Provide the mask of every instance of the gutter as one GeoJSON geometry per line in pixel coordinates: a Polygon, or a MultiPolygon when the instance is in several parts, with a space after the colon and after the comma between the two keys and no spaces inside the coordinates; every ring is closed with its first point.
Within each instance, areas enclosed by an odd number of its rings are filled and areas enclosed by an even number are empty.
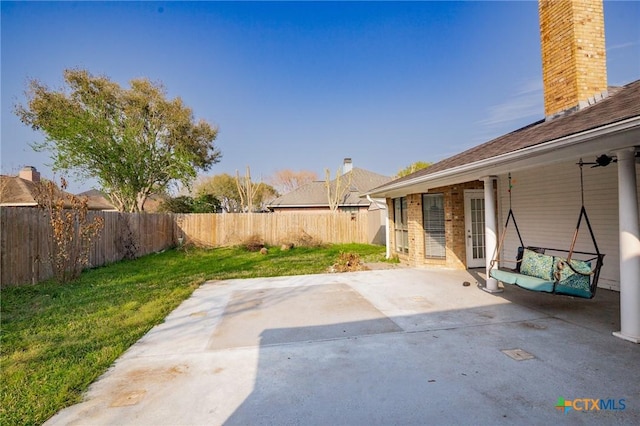
{"type": "Polygon", "coordinates": [[[628,131],[640,126],[640,116],[636,116],[630,118],[576,134],[566,136],[553,140],[481,160],[410,179],[398,183],[380,187],[375,190],[363,194],[368,196],[376,194],[380,194],[410,186],[425,183],[433,180],[449,178],[456,175],[473,172],[483,168],[495,167],[502,164],[525,159],[541,155],[552,151],[571,147],[589,140],[605,136],[610,134],[628,131]]]}

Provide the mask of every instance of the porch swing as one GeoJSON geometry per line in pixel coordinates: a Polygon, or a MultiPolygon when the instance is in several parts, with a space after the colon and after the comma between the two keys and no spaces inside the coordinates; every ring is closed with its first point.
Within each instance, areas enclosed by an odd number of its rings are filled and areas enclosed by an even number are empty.
{"type": "Polygon", "coordinates": [[[490,276],[495,279],[505,284],[512,284],[533,291],[591,299],[595,296],[601,268],[603,264],[603,259],[605,255],[600,253],[584,204],[584,188],[582,167],[586,164],[580,159],[579,165],[580,171],[581,201],[581,209],[572,241],[568,250],[541,247],[525,246],[513,213],[511,194],[512,187],[511,174],[508,175],[509,183],[509,210],[504,228],[500,240],[490,264],[490,276]],[[515,261],[499,259],[509,222],[512,221],[520,243],[515,261]],[[595,249],[595,253],[574,250],[583,218],[587,225],[595,249]],[[498,262],[503,263],[515,263],[515,269],[495,268],[498,262]],[[583,260],[573,259],[574,255],[578,255],[583,260]],[[595,260],[595,267],[591,267],[595,260]]]}

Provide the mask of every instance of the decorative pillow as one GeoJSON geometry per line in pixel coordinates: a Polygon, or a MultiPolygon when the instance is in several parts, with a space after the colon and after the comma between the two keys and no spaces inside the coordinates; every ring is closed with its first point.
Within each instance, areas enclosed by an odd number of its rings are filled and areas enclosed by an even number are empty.
{"type": "Polygon", "coordinates": [[[553,257],[545,254],[540,254],[528,249],[524,250],[523,258],[520,269],[520,273],[530,276],[540,278],[544,280],[550,281],[552,280],[553,266],[553,257]]]}
{"type": "MultiPolygon", "coordinates": [[[[515,268],[517,272],[520,272],[525,247],[520,246],[517,251],[516,260],[516,268],[515,268]]],[[[533,251],[537,253],[544,254],[545,252],[545,248],[534,247],[528,246],[530,247],[526,247],[526,249],[533,251]]]]}
{"type": "MultiPolygon", "coordinates": [[[[590,275],[586,275],[576,274],[566,263],[566,258],[560,257],[554,257],[553,262],[554,270],[558,269],[558,262],[561,262],[565,264],[560,272],[558,282],[562,285],[578,289],[587,290],[590,288],[590,275]]],[[[591,272],[591,263],[579,260],[571,259],[571,266],[577,271],[588,274],[591,272]]]]}

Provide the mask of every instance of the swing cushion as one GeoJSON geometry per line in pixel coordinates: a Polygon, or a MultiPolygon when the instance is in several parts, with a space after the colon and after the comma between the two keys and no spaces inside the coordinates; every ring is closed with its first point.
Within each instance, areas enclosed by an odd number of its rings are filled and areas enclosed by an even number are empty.
{"type": "Polygon", "coordinates": [[[554,257],[549,255],[541,254],[525,248],[520,269],[520,273],[529,277],[539,278],[545,281],[553,281],[554,257]]]}
{"type": "MultiPolygon", "coordinates": [[[[567,266],[565,266],[561,272],[559,281],[556,287],[556,292],[575,296],[586,297],[592,297],[590,287],[590,276],[575,273],[572,269],[567,266]]],[[[571,264],[576,270],[587,274],[591,272],[591,263],[579,260],[572,259],[571,264]]],[[[566,262],[566,258],[560,257],[554,257],[554,266],[559,262],[566,262]]]]}
{"type": "Polygon", "coordinates": [[[553,291],[554,282],[535,277],[533,277],[514,272],[497,269],[491,269],[491,276],[497,280],[507,284],[513,284],[526,289],[535,291],[552,293],[553,291]]]}

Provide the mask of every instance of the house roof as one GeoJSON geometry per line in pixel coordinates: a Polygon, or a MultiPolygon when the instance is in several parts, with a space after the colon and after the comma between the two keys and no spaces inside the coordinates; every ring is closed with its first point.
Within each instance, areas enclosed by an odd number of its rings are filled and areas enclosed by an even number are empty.
{"type": "Polygon", "coordinates": [[[89,205],[92,206],[92,209],[107,210],[116,210],[116,208],[108,199],[103,192],[95,189],[93,189],[81,193],[77,196],[83,197],[87,197],[89,205]]]}
{"type": "Polygon", "coordinates": [[[35,199],[36,191],[36,185],[34,182],[20,178],[16,176],[10,176],[0,175],[0,205],[5,206],[37,206],[38,204],[35,199]]]}
{"type": "MultiPolygon", "coordinates": [[[[117,209],[104,192],[96,189],[92,189],[81,193],[77,196],[86,196],[88,199],[89,205],[91,209],[100,210],[117,210],[117,209]]],[[[150,213],[157,212],[159,207],[165,199],[165,196],[156,194],[152,194],[147,199],[145,203],[144,210],[145,212],[150,213]]]]}
{"type": "MultiPolygon", "coordinates": [[[[38,194],[38,183],[15,176],[0,175],[0,206],[7,207],[33,207],[38,206],[37,198],[38,194]]],[[[108,207],[89,198],[88,206],[90,210],[106,210],[113,209],[113,206],[108,207]]],[[[71,194],[58,190],[59,196],[71,194]]]]}
{"type": "Polygon", "coordinates": [[[610,90],[608,97],[586,108],[549,120],[540,120],[515,131],[504,135],[436,163],[429,167],[418,171],[373,189],[370,194],[379,195],[391,188],[400,189],[404,183],[409,184],[421,180],[427,181],[431,176],[447,170],[469,165],[502,155],[515,152],[566,137],[602,127],[628,119],[640,116],[640,79],[622,87],[610,90]]]}
{"type": "MultiPolygon", "coordinates": [[[[329,206],[325,181],[315,181],[304,185],[288,193],[283,195],[271,202],[267,207],[271,208],[314,207],[327,207],[329,206]]],[[[350,175],[351,183],[349,191],[347,195],[339,205],[342,206],[368,206],[371,202],[360,197],[360,194],[366,192],[375,187],[382,185],[391,180],[390,177],[374,173],[360,168],[354,167],[353,169],[342,176],[342,183],[347,183],[350,175]]],[[[330,184],[335,185],[335,178],[330,184]]]]}

